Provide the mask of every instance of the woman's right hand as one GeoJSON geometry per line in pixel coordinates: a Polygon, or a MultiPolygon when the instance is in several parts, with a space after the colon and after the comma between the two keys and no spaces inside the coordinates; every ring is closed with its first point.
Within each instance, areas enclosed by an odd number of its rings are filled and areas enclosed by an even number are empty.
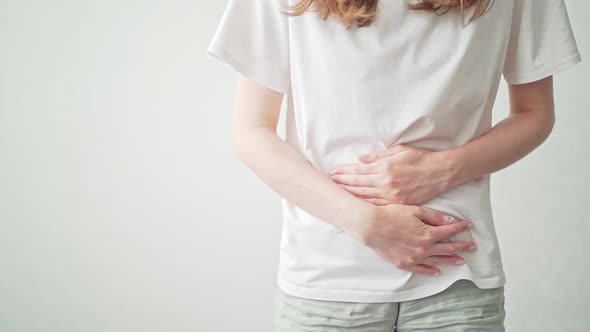
{"type": "Polygon", "coordinates": [[[468,241],[439,242],[454,236],[468,227],[472,222],[464,220],[458,220],[452,223],[446,222],[445,214],[434,212],[415,205],[390,204],[382,206],[376,206],[369,220],[362,224],[362,229],[357,230],[356,235],[365,245],[371,248],[383,259],[401,269],[417,273],[436,275],[441,272],[433,265],[444,264],[461,265],[462,258],[455,254],[467,250],[475,250],[475,242],[468,241]]]}

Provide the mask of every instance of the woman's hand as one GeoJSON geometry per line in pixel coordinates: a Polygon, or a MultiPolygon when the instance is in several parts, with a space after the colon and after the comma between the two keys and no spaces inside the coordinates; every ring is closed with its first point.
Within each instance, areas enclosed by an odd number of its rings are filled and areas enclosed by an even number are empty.
{"type": "Polygon", "coordinates": [[[411,205],[390,204],[385,206],[376,206],[372,215],[367,222],[359,224],[353,235],[383,259],[401,269],[417,273],[436,275],[441,272],[433,265],[445,264],[460,265],[464,263],[462,258],[455,254],[467,250],[475,250],[475,242],[469,241],[439,242],[449,239],[467,228],[473,222],[462,220],[448,222],[446,215],[428,210],[422,207],[411,205]]]}
{"type": "Polygon", "coordinates": [[[358,158],[363,163],[358,163],[342,165],[334,169],[330,176],[332,180],[357,197],[362,198],[376,205],[401,204],[421,205],[429,201],[437,195],[449,189],[456,171],[451,160],[442,152],[432,151],[400,144],[358,158]]]}

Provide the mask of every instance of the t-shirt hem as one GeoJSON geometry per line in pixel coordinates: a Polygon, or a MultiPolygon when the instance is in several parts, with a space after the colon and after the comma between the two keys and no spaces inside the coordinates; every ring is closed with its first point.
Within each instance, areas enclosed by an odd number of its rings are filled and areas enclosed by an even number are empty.
{"type": "Polygon", "coordinates": [[[485,278],[478,278],[467,273],[452,279],[446,280],[438,284],[423,286],[396,292],[387,292],[367,291],[336,289],[313,288],[294,284],[281,279],[277,279],[277,285],[279,289],[293,296],[310,299],[332,301],[369,303],[398,302],[413,300],[429,296],[441,292],[449,287],[455,282],[462,279],[470,280],[480,288],[484,289],[497,288],[505,285],[506,281],[505,275],[496,276],[485,278]]]}
{"type": "Polygon", "coordinates": [[[229,53],[229,52],[212,44],[207,49],[207,54],[231,66],[236,71],[260,85],[282,94],[288,93],[288,89],[278,83],[254,70],[251,65],[245,63],[229,53]]]}
{"type": "Polygon", "coordinates": [[[529,83],[534,82],[558,73],[582,61],[580,53],[577,51],[563,58],[559,62],[543,67],[539,68],[534,71],[526,73],[519,73],[511,74],[505,73],[504,77],[507,83],[513,85],[529,83]]]}

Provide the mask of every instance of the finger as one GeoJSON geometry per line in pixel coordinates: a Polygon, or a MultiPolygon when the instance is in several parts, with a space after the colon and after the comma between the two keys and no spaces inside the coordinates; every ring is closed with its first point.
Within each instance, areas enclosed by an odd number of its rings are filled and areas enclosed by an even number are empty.
{"type": "Polygon", "coordinates": [[[475,243],[472,241],[454,241],[447,243],[436,243],[431,246],[427,251],[426,255],[430,256],[431,255],[453,255],[465,251],[473,251],[477,249],[475,243]],[[470,247],[475,247],[475,249],[471,250],[470,247]]]}
{"type": "Polygon", "coordinates": [[[363,198],[383,198],[383,190],[378,188],[372,187],[358,187],[341,184],[341,187],[358,197],[363,198]]]}
{"type": "Polygon", "coordinates": [[[408,149],[412,149],[413,147],[407,145],[401,144],[397,144],[393,145],[392,143],[385,151],[384,150],[383,157],[391,156],[398,153],[408,149]]]}
{"type": "Polygon", "coordinates": [[[381,169],[378,163],[374,163],[353,163],[340,165],[334,168],[330,174],[370,174],[381,173],[381,169]]]}
{"type": "Polygon", "coordinates": [[[388,149],[376,151],[369,154],[359,156],[359,160],[365,163],[368,163],[376,161],[386,157],[391,156],[404,150],[411,148],[412,147],[401,144],[394,145],[395,143],[391,145],[387,148],[388,149]]]}
{"type": "Polygon", "coordinates": [[[420,264],[424,264],[433,266],[436,265],[463,265],[465,262],[463,258],[459,256],[455,255],[451,256],[445,255],[441,255],[439,256],[429,256],[424,258],[420,260],[420,264]]]}
{"type": "Polygon", "coordinates": [[[439,212],[432,211],[425,207],[420,207],[420,211],[415,215],[424,222],[430,225],[437,226],[446,225],[460,221],[461,219],[439,212]]]}
{"type": "Polygon", "coordinates": [[[468,221],[461,220],[456,222],[449,225],[435,226],[429,226],[429,232],[432,239],[436,242],[450,238],[456,235],[460,232],[468,228],[472,223],[468,221]]]}
{"type": "Polygon", "coordinates": [[[393,203],[386,200],[377,198],[366,198],[365,200],[375,205],[382,206],[388,205],[393,203]]]}
{"type": "Polygon", "coordinates": [[[381,159],[381,156],[380,156],[383,151],[377,151],[368,154],[364,154],[357,157],[358,160],[364,163],[371,163],[377,161],[381,159]]]}
{"type": "Polygon", "coordinates": [[[382,178],[382,174],[334,174],[329,176],[333,181],[337,183],[351,186],[362,187],[378,187],[380,183],[380,179],[382,178]]]}
{"type": "Polygon", "coordinates": [[[426,265],[418,264],[408,268],[405,268],[405,270],[416,273],[420,273],[424,274],[433,275],[440,274],[440,270],[437,268],[428,266],[426,265]]]}

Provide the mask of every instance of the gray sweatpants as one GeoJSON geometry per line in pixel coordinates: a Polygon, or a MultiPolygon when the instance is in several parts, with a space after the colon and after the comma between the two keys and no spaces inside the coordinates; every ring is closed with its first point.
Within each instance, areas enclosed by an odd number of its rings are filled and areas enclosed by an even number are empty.
{"type": "Polygon", "coordinates": [[[275,332],[335,332],[342,331],[375,332],[417,332],[421,331],[454,332],[479,331],[490,332],[504,332],[505,311],[504,306],[504,286],[490,289],[479,289],[472,281],[460,279],[443,291],[424,298],[401,302],[367,303],[324,301],[301,298],[290,295],[277,288],[275,300],[275,332]]]}

